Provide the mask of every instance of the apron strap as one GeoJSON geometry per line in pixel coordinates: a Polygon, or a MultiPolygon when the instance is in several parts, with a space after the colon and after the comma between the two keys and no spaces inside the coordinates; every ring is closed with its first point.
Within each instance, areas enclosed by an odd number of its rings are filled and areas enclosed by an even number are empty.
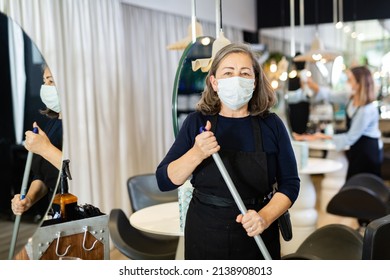
{"type": "Polygon", "coordinates": [[[212,131],[215,135],[215,131],[218,118],[218,114],[214,114],[216,115],[212,115],[210,119],[211,124],[212,128],[211,126],[211,133],[212,131]]]}
{"type": "Polygon", "coordinates": [[[257,117],[251,117],[252,123],[252,127],[254,135],[255,141],[255,151],[258,152],[262,152],[264,151],[263,146],[262,136],[261,132],[261,128],[257,117]]]}

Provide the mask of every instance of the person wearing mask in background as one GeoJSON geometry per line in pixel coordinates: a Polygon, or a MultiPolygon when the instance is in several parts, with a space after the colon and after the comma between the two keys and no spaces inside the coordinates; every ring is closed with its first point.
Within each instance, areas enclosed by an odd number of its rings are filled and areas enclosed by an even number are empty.
{"type": "Polygon", "coordinates": [[[272,259],[281,259],[280,248],[279,231],[277,219],[294,203],[297,198],[300,186],[296,161],[288,133],[281,119],[270,111],[276,100],[275,93],[249,47],[243,44],[229,44],[217,52],[206,79],[206,85],[196,111],[188,115],[182,126],[174,143],[155,171],[159,187],[164,192],[180,187],[192,175],[191,182],[194,188],[193,195],[187,212],[185,228],[185,259],[264,259],[253,237],[260,234],[270,254],[272,259]],[[242,216],[220,172],[211,155],[218,151],[230,176],[248,211],[242,216]],[[278,187],[276,193],[273,188],[275,183],[278,187]],[[206,131],[199,132],[204,127],[206,131]]]}
{"type": "Polygon", "coordinates": [[[379,114],[377,106],[372,102],[376,100],[376,95],[373,77],[369,69],[364,66],[358,66],[352,68],[347,71],[348,81],[350,87],[349,94],[335,94],[328,88],[319,86],[309,79],[308,84],[315,94],[315,99],[319,100],[326,99],[334,103],[344,103],[346,106],[346,121],[347,131],[343,133],[338,133],[334,135],[327,135],[319,132],[314,134],[293,134],[294,140],[304,140],[333,139],[338,151],[349,149],[346,152],[349,164],[347,174],[347,179],[358,173],[371,173],[381,177],[381,166],[383,158],[383,143],[381,139],[381,132],[379,128],[379,114]]]}
{"type": "Polygon", "coordinates": [[[47,109],[39,111],[50,119],[43,131],[35,121],[32,126],[38,128],[37,134],[31,131],[26,131],[24,145],[27,150],[34,153],[31,166],[31,170],[33,175],[32,181],[24,199],[20,199],[20,194],[15,194],[11,201],[12,210],[15,215],[20,215],[32,207],[39,199],[47,198],[47,205],[49,204],[55,191],[62,163],[62,123],[60,102],[52,75],[49,69],[45,64],[43,74],[43,84],[40,91],[40,96],[47,109]]]}

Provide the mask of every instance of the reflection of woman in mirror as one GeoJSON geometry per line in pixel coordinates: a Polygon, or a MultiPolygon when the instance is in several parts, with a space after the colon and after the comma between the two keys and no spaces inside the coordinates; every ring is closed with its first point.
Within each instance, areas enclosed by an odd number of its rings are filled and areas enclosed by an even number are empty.
{"type": "Polygon", "coordinates": [[[19,193],[15,195],[11,202],[14,214],[19,215],[31,208],[37,201],[46,197],[49,201],[54,193],[58,178],[59,171],[61,167],[62,159],[62,124],[60,103],[52,75],[48,67],[44,65],[43,78],[43,85],[41,86],[40,95],[42,102],[46,105],[46,109],[40,111],[50,119],[43,130],[34,121],[33,126],[38,128],[38,133],[36,134],[31,131],[25,132],[25,148],[30,152],[34,153],[31,168],[33,175],[31,183],[25,198],[21,201],[19,193]]]}

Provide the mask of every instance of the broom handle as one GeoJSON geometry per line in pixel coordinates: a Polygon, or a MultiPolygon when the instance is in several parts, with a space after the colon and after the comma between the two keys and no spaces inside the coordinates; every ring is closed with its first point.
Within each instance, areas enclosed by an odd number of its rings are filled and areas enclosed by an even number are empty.
{"type": "MultiPolygon", "coordinates": [[[[20,196],[21,201],[25,198],[27,191],[27,186],[29,179],[29,177],[31,166],[32,161],[33,153],[29,151],[27,157],[24,173],[21,189],[20,196]]],[[[12,237],[10,245],[10,249],[8,259],[12,260],[14,255],[15,247],[18,235],[21,218],[21,215],[16,215],[14,224],[12,237]]],[[[38,132],[38,128],[34,126],[33,131],[33,132],[37,134],[38,132]]]]}
{"type": "MultiPolygon", "coordinates": [[[[216,164],[226,183],[233,198],[241,213],[242,214],[244,215],[247,211],[246,207],[241,198],[229,174],[226,169],[226,168],[221,159],[218,152],[214,153],[212,156],[216,164]]],[[[272,259],[260,235],[255,235],[254,238],[265,260],[272,260],[272,259]]],[[[205,128],[201,127],[200,131],[206,131],[205,128]]]]}

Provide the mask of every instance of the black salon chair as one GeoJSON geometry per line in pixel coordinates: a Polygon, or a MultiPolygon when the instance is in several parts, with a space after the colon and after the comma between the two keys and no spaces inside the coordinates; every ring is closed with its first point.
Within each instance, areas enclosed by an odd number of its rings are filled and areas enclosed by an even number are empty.
{"type": "MultiPolygon", "coordinates": [[[[127,182],[127,188],[132,212],[134,212],[147,207],[158,204],[178,201],[178,189],[170,191],[162,192],[158,187],[157,181],[156,177],[154,173],[148,173],[146,174],[136,175],[129,178],[127,182]]],[[[178,242],[179,237],[175,236],[166,236],[144,232],[143,234],[156,239],[172,240],[178,242]]]]}
{"type": "Polygon", "coordinates": [[[333,214],[341,216],[354,217],[358,219],[360,226],[364,228],[369,223],[374,220],[384,216],[390,213],[390,189],[381,178],[373,174],[366,173],[362,173],[353,176],[349,179],[334,197],[330,201],[327,206],[327,212],[333,214]]]}
{"type": "Polygon", "coordinates": [[[154,173],[147,173],[149,174],[136,175],[129,178],[127,182],[127,188],[132,211],[134,212],[141,209],[157,204],[178,201],[178,191],[177,189],[170,191],[162,192],[158,187],[157,181],[156,177],[154,173]]]}
{"type": "Polygon", "coordinates": [[[140,231],[131,225],[125,213],[120,209],[112,209],[109,216],[109,228],[111,240],[116,248],[123,254],[129,258],[135,260],[174,260],[178,243],[176,240],[168,240],[156,239],[145,235],[140,231]]]}
{"type": "Polygon", "coordinates": [[[361,260],[363,244],[363,237],[355,230],[343,224],[330,224],[317,229],[310,235],[309,235],[299,247],[295,253],[289,254],[282,257],[283,260],[361,260]]]}
{"type": "Polygon", "coordinates": [[[368,224],[365,230],[363,241],[363,249],[362,260],[390,260],[390,215],[385,216],[380,218],[373,221],[368,224]]]}
{"type": "MultiPolygon", "coordinates": [[[[112,241],[119,251],[131,259],[148,259],[152,260],[165,259],[175,259],[176,250],[178,245],[179,237],[173,236],[166,236],[148,233],[138,230],[131,225],[128,218],[121,209],[112,209],[109,219],[109,228],[112,241]]],[[[129,178],[127,182],[127,186],[132,212],[157,204],[178,201],[178,190],[163,192],[159,190],[156,178],[154,173],[138,175],[129,178]]]]}

